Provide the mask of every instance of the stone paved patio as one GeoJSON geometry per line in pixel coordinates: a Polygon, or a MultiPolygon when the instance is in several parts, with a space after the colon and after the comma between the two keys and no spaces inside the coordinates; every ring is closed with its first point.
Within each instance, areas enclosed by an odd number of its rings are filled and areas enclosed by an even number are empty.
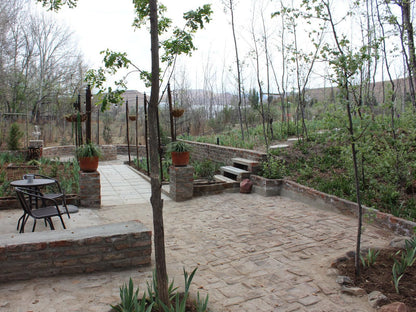
{"type": "MultiPolygon", "coordinates": [[[[179,287],[183,285],[183,267],[189,271],[198,266],[192,289],[209,295],[210,308],[214,311],[372,311],[366,297],[356,298],[341,294],[335,280],[335,276],[327,273],[332,260],[355,248],[356,219],[330,211],[322,210],[282,197],[265,197],[255,194],[224,193],[224,194],[202,197],[179,203],[165,197],[164,213],[168,271],[179,287]]],[[[4,284],[0,284],[0,311],[8,312],[23,311],[109,311],[109,304],[117,303],[119,298],[119,287],[131,277],[144,291],[146,281],[150,280],[153,267],[117,272],[110,272],[77,276],[56,277],[4,284]]],[[[74,215],[68,223],[72,227],[131,220],[141,220],[147,227],[152,228],[152,213],[149,201],[150,185],[126,166],[114,163],[100,165],[103,204],[101,210],[81,209],[79,216],[74,215]]],[[[363,236],[363,246],[387,246],[393,234],[367,224],[363,236]]],[[[0,212],[0,223],[13,221],[12,228],[16,225],[13,218],[8,219],[0,212]]]]}

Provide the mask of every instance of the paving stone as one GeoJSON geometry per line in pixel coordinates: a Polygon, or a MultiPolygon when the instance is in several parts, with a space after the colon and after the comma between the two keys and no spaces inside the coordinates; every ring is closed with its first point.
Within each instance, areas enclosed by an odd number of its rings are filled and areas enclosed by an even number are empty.
{"type": "MultiPolygon", "coordinates": [[[[164,218],[167,267],[170,279],[174,278],[176,285],[183,288],[183,266],[189,272],[198,265],[192,289],[208,292],[210,306],[213,311],[223,312],[258,311],[307,311],[332,312],[373,311],[366,299],[354,297],[340,293],[333,275],[326,275],[331,263],[337,256],[345,255],[345,250],[353,250],[355,245],[356,221],[354,217],[345,216],[335,212],[323,210],[283,197],[263,197],[255,193],[247,196],[237,193],[226,193],[195,198],[186,202],[176,203],[164,195],[164,218]]],[[[49,307],[59,307],[64,297],[66,311],[108,311],[110,304],[116,304],[119,297],[119,288],[132,277],[135,284],[145,290],[145,283],[150,280],[154,266],[147,268],[74,276],[44,278],[26,282],[0,284],[0,311],[51,311],[49,307]]],[[[140,220],[149,228],[153,228],[149,183],[139,177],[131,170],[120,164],[100,165],[102,192],[102,208],[98,211],[84,209],[70,218],[69,227],[86,226],[117,221],[140,220]],[[125,204],[122,196],[127,196],[131,204],[125,204]]],[[[363,246],[386,246],[394,236],[390,233],[366,224],[366,231],[363,236],[363,246]]],[[[5,212],[0,211],[0,220],[17,220],[21,212],[6,211],[8,218],[3,218],[5,212]]],[[[15,221],[9,228],[15,230],[15,221]]]]}
{"type": "Polygon", "coordinates": [[[319,297],[317,296],[309,296],[302,298],[298,300],[302,305],[306,306],[310,306],[315,304],[320,301],[319,297]]]}

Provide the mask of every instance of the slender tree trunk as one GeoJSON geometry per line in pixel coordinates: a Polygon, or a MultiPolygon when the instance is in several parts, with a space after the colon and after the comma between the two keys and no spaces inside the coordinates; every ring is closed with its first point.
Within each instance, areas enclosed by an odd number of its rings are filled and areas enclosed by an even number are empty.
{"type": "MultiPolygon", "coordinates": [[[[344,91],[343,97],[345,101],[347,108],[348,121],[349,123],[348,129],[350,137],[352,154],[354,171],[356,194],[356,200],[358,207],[358,223],[356,244],[355,263],[355,272],[356,276],[360,276],[360,259],[361,247],[362,225],[362,210],[360,189],[359,176],[358,166],[357,159],[356,140],[354,131],[352,115],[351,109],[349,84],[348,77],[348,68],[340,68],[342,71],[342,77],[339,77],[339,85],[340,89],[344,91]]],[[[332,31],[337,48],[341,56],[345,56],[344,52],[339,42],[338,36],[336,30],[329,5],[329,3],[324,1],[323,4],[325,5],[328,15],[328,19],[331,26],[332,31]]]]}
{"type": "Polygon", "coordinates": [[[149,121],[150,161],[150,167],[151,189],[152,194],[150,200],[152,205],[153,213],[154,238],[157,282],[159,296],[162,302],[168,305],[169,300],[168,295],[168,285],[165,252],[164,227],[163,222],[163,201],[161,198],[161,187],[159,162],[158,129],[158,125],[157,121],[158,117],[159,81],[159,50],[157,0],[149,0],[150,10],[151,38],[152,70],[152,78],[151,93],[149,109],[149,121]]]}
{"type": "Polygon", "coordinates": [[[415,46],[414,39],[413,26],[411,20],[411,0],[401,0],[401,7],[404,31],[406,32],[407,36],[406,35],[407,40],[409,59],[409,71],[411,75],[409,80],[411,88],[413,107],[416,110],[416,96],[415,92],[416,84],[416,63],[415,46]]]}
{"type": "Polygon", "coordinates": [[[229,6],[231,17],[231,23],[233,35],[236,59],[237,74],[238,90],[238,112],[241,131],[242,139],[244,142],[244,131],[242,118],[241,107],[242,100],[241,73],[239,57],[238,53],[238,49],[235,30],[234,17],[233,0],[229,0],[229,6]]]}

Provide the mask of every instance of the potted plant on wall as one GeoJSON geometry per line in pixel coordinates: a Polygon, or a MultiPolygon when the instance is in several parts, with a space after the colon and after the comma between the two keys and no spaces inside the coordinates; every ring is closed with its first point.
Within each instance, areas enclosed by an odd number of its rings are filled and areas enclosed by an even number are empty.
{"type": "Polygon", "coordinates": [[[189,164],[189,159],[191,147],[189,145],[182,141],[174,141],[170,143],[169,143],[167,147],[167,152],[171,153],[172,160],[172,164],[175,166],[185,166],[189,164]]]}
{"type": "Polygon", "coordinates": [[[97,170],[98,166],[99,157],[101,156],[101,149],[96,145],[92,143],[88,143],[80,146],[76,149],[76,153],[81,171],[88,172],[92,172],[97,170]]]}

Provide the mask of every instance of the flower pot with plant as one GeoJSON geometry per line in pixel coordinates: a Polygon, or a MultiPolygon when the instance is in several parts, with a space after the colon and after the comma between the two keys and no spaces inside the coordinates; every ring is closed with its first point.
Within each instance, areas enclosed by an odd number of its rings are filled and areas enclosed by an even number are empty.
{"type": "Polygon", "coordinates": [[[191,147],[189,145],[182,141],[174,141],[170,143],[169,143],[167,147],[167,152],[171,153],[172,160],[172,164],[175,166],[185,166],[189,164],[189,160],[191,147]]]}
{"type": "Polygon", "coordinates": [[[78,159],[81,171],[88,172],[92,172],[97,170],[98,166],[99,157],[101,156],[101,149],[96,145],[92,143],[88,143],[80,146],[76,149],[76,155],[78,159]]]}

